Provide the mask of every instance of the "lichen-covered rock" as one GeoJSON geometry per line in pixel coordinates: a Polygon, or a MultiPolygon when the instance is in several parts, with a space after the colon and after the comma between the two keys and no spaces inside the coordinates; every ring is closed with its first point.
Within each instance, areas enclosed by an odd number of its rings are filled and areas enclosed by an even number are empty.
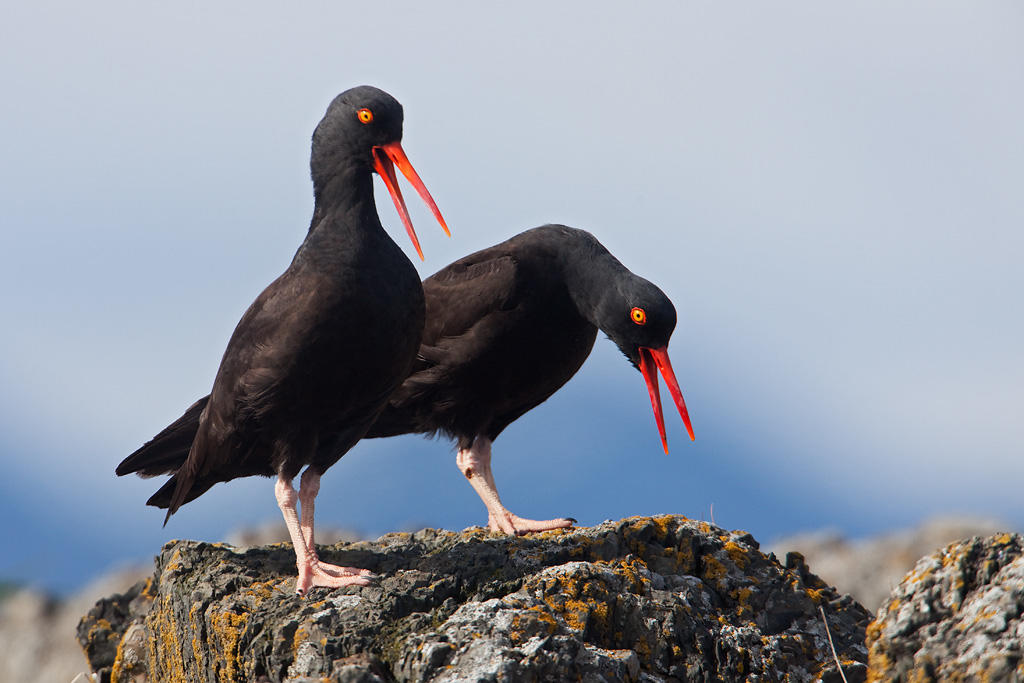
{"type": "Polygon", "coordinates": [[[868,630],[870,681],[1024,681],[1024,538],[1016,534],[1005,533],[954,543],[934,554],[919,560],[879,610],[877,617],[868,630]]]}
{"type": "Polygon", "coordinates": [[[324,561],[370,568],[382,578],[372,587],[314,588],[304,597],[294,596],[294,556],[289,546],[268,546],[240,552],[229,546],[185,541],[168,543],[159,557],[154,578],[131,595],[102,600],[78,630],[94,671],[119,681],[131,643],[122,637],[115,652],[90,645],[90,637],[110,638],[94,625],[101,614],[112,632],[124,633],[134,624],[145,629],[147,648],[145,667],[151,681],[519,681],[776,681],[839,681],[820,610],[824,611],[847,680],[864,681],[867,653],[863,643],[869,615],[858,603],[826,586],[808,570],[799,554],[789,555],[785,567],[761,552],[751,535],[673,516],[625,520],[522,537],[497,536],[479,528],[457,533],[427,529],[413,534],[389,534],[377,540],[320,548],[324,561]]]}
{"type": "Polygon", "coordinates": [[[780,557],[791,550],[801,553],[817,575],[840,591],[848,593],[869,610],[875,612],[890,595],[891,591],[913,567],[918,560],[956,541],[977,536],[986,536],[1007,530],[1007,524],[994,520],[966,517],[937,517],[923,522],[915,527],[889,531],[874,537],[851,540],[833,530],[804,533],[780,539],[767,546],[767,551],[773,551],[780,557]]]}

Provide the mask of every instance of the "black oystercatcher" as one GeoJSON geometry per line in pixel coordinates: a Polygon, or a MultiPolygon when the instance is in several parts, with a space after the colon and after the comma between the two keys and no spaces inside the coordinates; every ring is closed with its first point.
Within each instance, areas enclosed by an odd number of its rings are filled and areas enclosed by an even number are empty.
{"type": "Polygon", "coordinates": [[[572,519],[537,521],[518,517],[502,506],[490,467],[491,443],[510,423],[551,396],[577,372],[591,351],[598,328],[607,334],[645,378],[663,446],[668,453],[656,369],[661,371],[690,436],[694,436],[684,402],[666,350],[677,320],[674,305],[659,288],[628,270],[589,233],[560,225],[547,225],[522,233],[502,243],[460,259],[423,281],[427,312],[423,341],[410,375],[394,393],[366,437],[442,432],[458,442],[457,464],[487,506],[491,530],[517,534],[571,526],[572,519]]]}
{"type": "Polygon", "coordinates": [[[383,178],[418,253],[420,248],[396,183],[396,164],[424,199],[444,228],[444,221],[401,148],[403,109],[393,97],[375,87],[361,86],[337,95],[313,133],[311,163],[315,205],[308,233],[288,269],[261,293],[240,320],[229,342],[209,396],[192,406],[183,416],[116,467],[118,476],[134,472],[144,476],[174,474],[147,502],[168,510],[165,522],[182,505],[198,497],[216,483],[251,475],[277,476],[275,493],[294,546],[298,565],[297,593],[303,593],[311,586],[366,585],[372,576],[368,571],[326,564],[318,560],[314,542],[314,503],[321,475],[365,434],[395,388],[408,376],[420,342],[424,319],[424,298],[417,273],[408,259],[383,230],[375,208],[372,185],[374,170],[383,178]],[[305,467],[297,495],[291,481],[305,467]],[[301,521],[295,508],[301,502],[301,521]]]}

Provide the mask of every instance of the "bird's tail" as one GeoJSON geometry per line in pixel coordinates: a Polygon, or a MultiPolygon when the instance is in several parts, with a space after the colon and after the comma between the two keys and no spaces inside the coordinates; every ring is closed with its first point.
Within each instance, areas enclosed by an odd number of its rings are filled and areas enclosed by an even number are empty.
{"type": "MultiPolygon", "coordinates": [[[[185,463],[199,427],[201,415],[209,400],[209,395],[202,398],[189,407],[183,415],[159,433],[152,439],[122,461],[114,471],[120,476],[132,473],[145,477],[174,473],[185,463]]],[[[161,495],[159,491],[151,500],[156,499],[161,495]]]]}
{"type": "Polygon", "coordinates": [[[147,500],[146,505],[168,510],[164,522],[165,526],[172,514],[184,504],[193,500],[203,494],[216,483],[216,479],[196,481],[192,482],[184,493],[178,493],[179,475],[174,475],[168,481],[147,500]],[[176,501],[175,496],[181,499],[176,501]]]}

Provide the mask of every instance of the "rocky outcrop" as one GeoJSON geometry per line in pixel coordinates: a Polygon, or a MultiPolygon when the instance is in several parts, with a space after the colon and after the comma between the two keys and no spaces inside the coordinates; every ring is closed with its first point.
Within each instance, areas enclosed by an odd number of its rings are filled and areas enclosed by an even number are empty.
{"type": "Polygon", "coordinates": [[[870,649],[870,680],[878,681],[1024,681],[1024,538],[1016,534],[1004,533],[955,543],[919,561],[893,592],[868,630],[867,643],[870,649]]]}
{"type": "Polygon", "coordinates": [[[493,535],[480,528],[456,533],[428,529],[412,534],[389,534],[376,541],[323,547],[320,555],[328,562],[372,568],[381,578],[374,586],[311,590],[305,598],[294,596],[294,557],[289,546],[260,547],[241,552],[230,546],[183,541],[169,543],[160,554],[154,576],[125,594],[99,601],[79,625],[79,636],[93,669],[105,680],[198,681],[516,681],[520,680],[651,681],[841,680],[829,646],[825,619],[847,680],[866,679],[864,636],[869,614],[851,598],[838,594],[809,572],[800,555],[789,554],[784,565],[760,551],[752,536],[675,516],[626,520],[517,538],[493,535]]]}
{"type": "Polygon", "coordinates": [[[781,557],[791,550],[801,553],[817,575],[841,591],[849,594],[874,613],[919,559],[936,551],[953,542],[977,536],[986,536],[1007,530],[1008,525],[994,520],[946,517],[928,520],[916,527],[894,531],[866,539],[850,540],[835,532],[821,531],[791,536],[770,544],[766,548],[781,557]]]}

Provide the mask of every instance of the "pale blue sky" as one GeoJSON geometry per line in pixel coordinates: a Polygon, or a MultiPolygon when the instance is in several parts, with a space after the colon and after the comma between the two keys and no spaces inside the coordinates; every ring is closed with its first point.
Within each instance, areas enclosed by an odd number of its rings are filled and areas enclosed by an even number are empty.
{"type": "MultiPolygon", "coordinates": [[[[855,534],[872,533],[940,513],[988,514],[1024,527],[1021,388],[1024,383],[1024,267],[1024,9],[1017,3],[653,3],[629,7],[620,3],[307,3],[78,4],[41,2],[6,8],[0,43],[0,311],[0,447],[7,475],[0,482],[3,546],[24,548],[0,557],[0,575],[66,589],[113,563],[148,557],[171,537],[221,540],[229,529],[278,518],[270,480],[252,479],[217,487],[161,528],[162,513],[142,504],[160,482],[114,478],[115,464],[208,391],[227,338],[248,302],[285,267],[305,233],[312,207],[308,162],[310,132],[336,92],[364,82],[385,88],[406,105],[405,148],[454,230],[449,241],[408,191],[427,261],[417,265],[424,277],[460,256],[547,221],[592,230],[628,267],[663,287],[681,319],[670,349],[699,440],[690,445],[677,418],[669,419],[670,456],[662,455],[643,381],[606,339],[567,388],[511,427],[495,444],[496,477],[506,505],[526,517],[575,516],[585,525],[630,514],[678,512],[749,530],[761,539],[827,525],[855,534]]],[[[361,443],[324,477],[317,521],[375,534],[421,523],[458,528],[485,521],[484,509],[458,472],[448,443],[409,437],[361,443]]],[[[390,201],[377,187],[382,222],[412,255],[390,201]]]]}

